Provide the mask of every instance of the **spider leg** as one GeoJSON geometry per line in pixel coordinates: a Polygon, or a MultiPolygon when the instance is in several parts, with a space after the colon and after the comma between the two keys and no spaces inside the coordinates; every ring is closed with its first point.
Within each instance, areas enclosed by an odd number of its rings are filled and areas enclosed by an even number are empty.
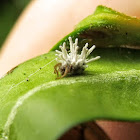
{"type": "Polygon", "coordinates": [[[56,76],[59,77],[59,74],[60,68],[62,64],[60,63],[59,63],[55,65],[54,68],[54,73],[58,75],[56,76]],[[58,69],[57,70],[57,68],[58,68],[58,69]]]}
{"type": "Polygon", "coordinates": [[[65,71],[63,75],[59,77],[56,78],[59,79],[60,79],[66,76],[69,72],[69,66],[66,66],[65,71]]]}

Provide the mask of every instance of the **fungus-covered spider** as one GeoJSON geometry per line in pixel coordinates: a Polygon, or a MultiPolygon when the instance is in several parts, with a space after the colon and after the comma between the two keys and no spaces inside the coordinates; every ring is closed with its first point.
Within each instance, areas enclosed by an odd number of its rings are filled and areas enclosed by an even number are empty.
{"type": "Polygon", "coordinates": [[[95,45],[93,45],[90,49],[86,48],[88,47],[88,43],[86,43],[81,52],[81,54],[78,54],[78,38],[75,39],[75,43],[74,44],[71,37],[69,37],[70,48],[70,52],[68,54],[68,51],[66,49],[66,44],[64,41],[63,46],[60,46],[61,51],[56,50],[56,54],[57,58],[56,59],[58,62],[59,63],[54,66],[54,73],[57,74],[57,79],[63,78],[64,77],[68,74],[74,75],[76,74],[80,74],[84,71],[87,66],[87,63],[94,61],[100,58],[100,56],[94,57],[96,58],[87,59],[87,58],[90,54],[95,48],[95,45]],[[61,74],[59,77],[59,73],[61,74]]]}

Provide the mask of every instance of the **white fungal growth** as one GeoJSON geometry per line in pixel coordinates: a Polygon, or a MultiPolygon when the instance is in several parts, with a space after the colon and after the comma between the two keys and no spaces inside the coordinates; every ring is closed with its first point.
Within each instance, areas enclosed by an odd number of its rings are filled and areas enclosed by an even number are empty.
{"type": "Polygon", "coordinates": [[[56,50],[56,56],[57,56],[56,60],[60,63],[61,63],[61,64],[63,68],[69,65],[70,66],[74,69],[81,68],[81,69],[85,69],[87,67],[87,63],[94,61],[100,58],[100,56],[95,57],[90,59],[87,58],[95,48],[95,45],[93,45],[89,50],[88,47],[88,43],[86,43],[81,52],[81,54],[78,54],[78,38],[75,39],[75,43],[74,44],[71,37],[69,37],[70,48],[70,52],[68,54],[68,51],[66,49],[66,44],[64,41],[63,46],[60,46],[61,51],[56,50]]]}

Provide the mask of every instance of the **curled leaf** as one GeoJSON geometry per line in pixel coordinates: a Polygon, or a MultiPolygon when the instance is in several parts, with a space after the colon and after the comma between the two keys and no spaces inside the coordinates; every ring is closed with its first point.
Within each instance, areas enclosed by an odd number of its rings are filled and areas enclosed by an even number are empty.
{"type": "Polygon", "coordinates": [[[95,44],[98,47],[121,47],[130,48],[139,49],[140,43],[140,20],[134,17],[130,17],[122,13],[117,12],[109,8],[102,6],[98,6],[95,12],[94,13],[83,20],[77,25],[76,26],[73,32],[72,32],[67,36],[65,37],[52,48],[52,50],[58,49],[58,46],[62,44],[62,42],[67,41],[67,37],[70,36],[74,38],[79,38],[81,44],[83,44],[87,42],[91,45],[95,44]]]}

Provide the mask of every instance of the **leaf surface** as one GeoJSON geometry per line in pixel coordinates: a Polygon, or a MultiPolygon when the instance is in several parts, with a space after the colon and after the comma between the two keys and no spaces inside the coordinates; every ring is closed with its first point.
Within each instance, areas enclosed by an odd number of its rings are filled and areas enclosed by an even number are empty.
{"type": "Polygon", "coordinates": [[[90,45],[94,44],[98,47],[121,47],[139,49],[140,47],[140,39],[139,41],[140,35],[140,20],[134,17],[130,17],[121,13],[115,11],[110,8],[109,8],[102,6],[98,6],[95,11],[94,14],[90,15],[86,18],[81,21],[75,28],[74,31],[73,31],[57,43],[52,49],[53,50],[58,49],[59,45],[61,45],[64,41],[68,43],[68,37],[70,36],[73,38],[79,38],[81,46],[86,43],[88,42],[90,45]]]}

